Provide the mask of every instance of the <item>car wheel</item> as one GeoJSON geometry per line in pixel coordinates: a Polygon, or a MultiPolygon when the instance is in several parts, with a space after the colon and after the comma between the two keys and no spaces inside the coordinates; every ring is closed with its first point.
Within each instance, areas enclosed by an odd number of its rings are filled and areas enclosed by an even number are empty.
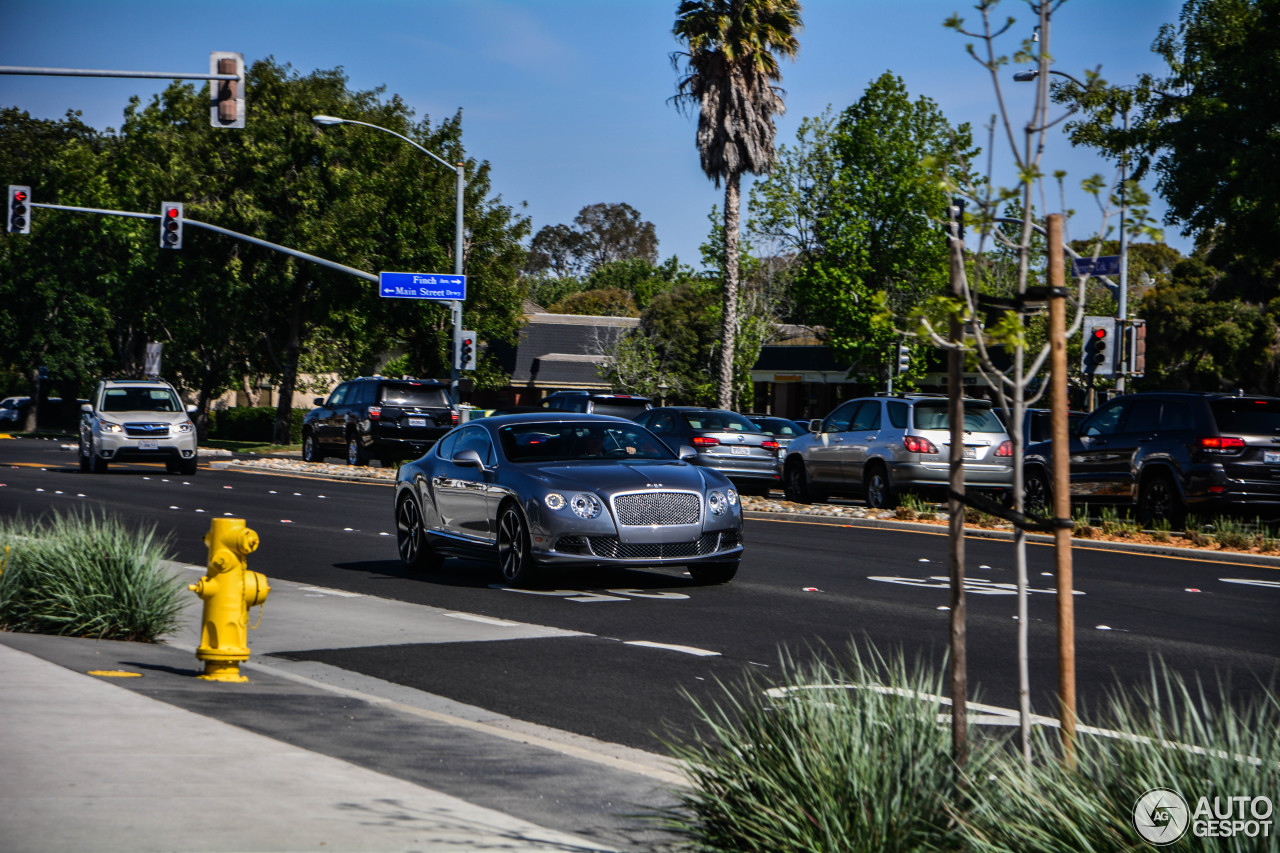
{"type": "Polygon", "coordinates": [[[303,438],[302,457],[304,461],[312,463],[319,463],[323,461],[323,457],[318,444],[315,440],[313,433],[308,432],[303,438]]]}
{"type": "Polygon", "coordinates": [[[699,583],[710,584],[719,584],[728,582],[734,578],[739,568],[739,559],[726,561],[708,562],[692,564],[687,567],[692,578],[699,583]]]}
{"type": "Polygon", "coordinates": [[[367,466],[369,462],[369,458],[366,449],[360,441],[358,436],[353,434],[348,440],[347,447],[347,454],[348,464],[352,466],[367,466]]]}
{"type": "Polygon", "coordinates": [[[78,452],[79,470],[82,472],[88,472],[90,469],[90,452],[82,436],[79,443],[79,454],[78,452]]]}
{"type": "Polygon", "coordinates": [[[869,508],[889,510],[895,508],[898,502],[897,493],[888,475],[887,470],[881,465],[877,464],[872,466],[867,470],[865,484],[865,499],[869,508]]]}
{"type": "Polygon", "coordinates": [[[503,582],[514,585],[521,585],[528,582],[534,570],[530,549],[528,532],[521,512],[513,503],[506,503],[500,511],[498,517],[496,549],[499,569],[503,582]]]}
{"type": "Polygon", "coordinates": [[[798,503],[807,504],[813,503],[816,499],[811,488],[804,463],[798,461],[787,466],[784,476],[784,494],[787,500],[798,503]]]}
{"type": "Polygon", "coordinates": [[[96,452],[91,442],[88,447],[88,469],[91,473],[100,474],[106,473],[108,469],[108,462],[100,457],[96,452]]]}
{"type": "Polygon", "coordinates": [[[1049,516],[1052,512],[1052,498],[1048,480],[1043,471],[1036,469],[1027,471],[1024,480],[1024,511],[1029,515],[1049,516]]]}
{"type": "Polygon", "coordinates": [[[1156,472],[1147,477],[1141,485],[1137,509],[1139,521],[1146,527],[1151,527],[1159,521],[1166,521],[1174,528],[1182,528],[1185,523],[1186,511],[1172,476],[1163,472],[1156,472]]]}
{"type": "Polygon", "coordinates": [[[193,456],[189,459],[185,459],[181,460],[177,463],[178,473],[187,476],[192,476],[196,474],[198,469],[198,456],[193,456]]]}
{"type": "Polygon", "coordinates": [[[420,509],[415,498],[410,495],[400,501],[396,515],[398,549],[403,566],[413,571],[423,571],[439,569],[443,562],[443,558],[434,552],[427,542],[420,509]]]}

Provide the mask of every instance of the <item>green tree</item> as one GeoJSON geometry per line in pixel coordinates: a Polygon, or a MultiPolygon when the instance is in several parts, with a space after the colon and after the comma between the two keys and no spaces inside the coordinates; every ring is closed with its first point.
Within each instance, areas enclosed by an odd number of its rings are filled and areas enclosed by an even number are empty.
{"type": "Polygon", "coordinates": [[[714,371],[719,345],[716,287],[708,282],[681,284],[670,291],[659,294],[641,316],[640,325],[621,339],[605,372],[605,376],[613,386],[655,398],[664,397],[670,402],[697,405],[714,405],[716,397],[714,371]]]}
{"type": "Polygon", "coordinates": [[[643,220],[637,210],[624,203],[596,203],[582,208],[574,220],[573,226],[561,224],[543,227],[534,236],[523,268],[527,275],[551,275],[556,277],[589,276],[606,264],[626,260],[638,260],[653,264],[657,258],[657,237],[653,223],[643,220]]]}
{"type": "Polygon", "coordinates": [[[798,0],[681,0],[672,33],[685,44],[686,50],[671,57],[677,66],[683,57],[686,65],[673,100],[682,108],[699,110],[697,142],[703,172],[719,186],[724,182],[724,269],[720,356],[717,374],[717,406],[733,408],[735,348],[738,321],[740,186],[742,173],[768,173],[774,161],[775,116],[785,111],[781,91],[773,85],[782,78],[778,58],[794,57],[800,46],[796,35],[802,24],[798,0]]]}
{"type": "Polygon", "coordinates": [[[549,313],[596,316],[639,317],[635,301],[631,294],[622,289],[609,287],[588,290],[568,296],[548,309],[549,313]]]}

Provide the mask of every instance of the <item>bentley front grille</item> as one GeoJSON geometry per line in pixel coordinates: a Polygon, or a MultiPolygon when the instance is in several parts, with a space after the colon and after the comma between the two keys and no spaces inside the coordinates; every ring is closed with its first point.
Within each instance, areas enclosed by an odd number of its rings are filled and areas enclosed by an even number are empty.
{"type": "Polygon", "coordinates": [[[564,553],[618,560],[643,560],[693,558],[710,555],[738,546],[740,539],[738,531],[707,532],[694,541],[677,543],[624,543],[614,536],[563,536],[556,542],[555,550],[564,553]]]}
{"type": "Polygon", "coordinates": [[[615,514],[619,524],[631,526],[698,524],[701,520],[702,499],[698,494],[683,492],[643,492],[619,495],[613,498],[615,514]]]}

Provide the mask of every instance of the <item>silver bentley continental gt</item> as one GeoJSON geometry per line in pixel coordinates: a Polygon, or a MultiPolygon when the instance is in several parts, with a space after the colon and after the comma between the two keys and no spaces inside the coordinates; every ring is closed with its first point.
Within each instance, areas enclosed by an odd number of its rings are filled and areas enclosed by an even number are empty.
{"type": "Polygon", "coordinates": [[[500,415],[466,423],[446,434],[425,456],[398,468],[395,503],[399,556],[412,570],[437,569],[445,556],[488,556],[496,561],[504,583],[525,584],[539,565],[596,567],[613,566],[685,565],[696,581],[721,584],[735,577],[742,552],[742,514],[738,493],[720,472],[685,462],[695,451],[683,447],[678,457],[642,426],[621,418],[563,412],[500,415]]]}

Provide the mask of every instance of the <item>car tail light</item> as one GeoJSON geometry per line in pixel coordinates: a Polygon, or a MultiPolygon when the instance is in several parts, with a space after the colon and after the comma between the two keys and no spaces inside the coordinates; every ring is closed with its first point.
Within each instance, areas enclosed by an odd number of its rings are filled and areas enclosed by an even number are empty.
{"type": "Polygon", "coordinates": [[[1200,445],[1202,449],[1214,451],[1230,451],[1243,449],[1246,445],[1243,439],[1235,437],[1202,437],[1200,440],[1200,445]]]}
{"type": "Polygon", "coordinates": [[[691,440],[692,445],[695,447],[705,447],[718,446],[721,442],[717,439],[713,437],[701,436],[694,436],[691,440]]]}
{"type": "Polygon", "coordinates": [[[927,454],[935,454],[938,452],[937,448],[931,441],[926,438],[908,435],[903,437],[904,446],[909,452],[927,454]]]}
{"type": "Polygon", "coordinates": [[[761,445],[764,449],[776,452],[780,450],[780,444],[774,440],[764,440],[761,445]]]}
{"type": "Polygon", "coordinates": [[[451,413],[451,420],[453,425],[457,425],[459,422],[459,412],[454,409],[451,413]]]}
{"type": "Polygon", "coordinates": [[[378,406],[370,406],[368,410],[369,418],[372,420],[379,420],[381,413],[381,408],[378,406]]]}
{"type": "Polygon", "coordinates": [[[995,453],[995,457],[1011,457],[1013,454],[1013,449],[1011,440],[1004,440],[998,447],[995,453]]]}

